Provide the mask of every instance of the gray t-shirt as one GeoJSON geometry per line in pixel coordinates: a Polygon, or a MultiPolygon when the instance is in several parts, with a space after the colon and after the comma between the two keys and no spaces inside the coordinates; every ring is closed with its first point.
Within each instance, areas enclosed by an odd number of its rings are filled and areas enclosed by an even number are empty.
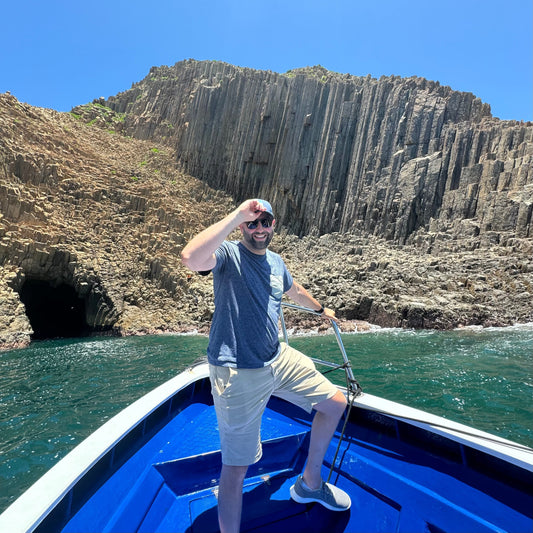
{"type": "Polygon", "coordinates": [[[215,299],[215,308],[207,353],[209,362],[214,365],[241,368],[260,368],[266,366],[278,355],[280,350],[278,324],[283,293],[292,288],[293,280],[280,256],[268,250],[264,256],[250,252],[242,243],[235,241],[225,241],[216,251],[216,267],[212,270],[215,299]]]}

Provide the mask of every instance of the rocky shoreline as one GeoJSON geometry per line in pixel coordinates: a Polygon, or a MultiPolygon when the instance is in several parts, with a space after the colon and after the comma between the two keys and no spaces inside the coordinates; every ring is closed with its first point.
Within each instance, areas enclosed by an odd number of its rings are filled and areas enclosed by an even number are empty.
{"type": "MultiPolygon", "coordinates": [[[[127,335],[208,332],[213,306],[211,279],[188,272],[179,260],[180,250],[190,237],[231,210],[237,203],[224,193],[182,172],[171,147],[134,139],[121,135],[119,118],[114,129],[110,120],[100,117],[98,106],[90,108],[97,119],[31,107],[6,94],[0,96],[0,350],[26,346],[32,339],[31,303],[24,303],[21,296],[32,283],[43,283],[51,290],[69,288],[75,301],[83,303],[88,334],[127,335]]],[[[336,310],[343,332],[370,326],[412,328],[452,329],[464,326],[506,326],[533,321],[533,239],[500,232],[495,236],[469,231],[468,221],[458,221],[463,231],[447,232],[431,228],[418,231],[409,245],[398,245],[364,232],[295,235],[280,223],[271,247],[282,255],[293,275],[327,306],[336,310]]],[[[287,311],[288,327],[304,332],[325,332],[328,326],[321,319],[292,317],[287,311]]]]}

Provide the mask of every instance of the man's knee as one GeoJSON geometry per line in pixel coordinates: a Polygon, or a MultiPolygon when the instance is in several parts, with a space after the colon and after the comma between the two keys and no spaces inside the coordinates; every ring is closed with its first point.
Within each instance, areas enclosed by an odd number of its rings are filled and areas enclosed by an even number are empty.
{"type": "Polygon", "coordinates": [[[347,405],[347,402],[344,394],[339,390],[330,398],[326,400],[321,402],[315,406],[315,410],[323,413],[329,416],[340,417],[344,411],[347,405]]]}
{"type": "Polygon", "coordinates": [[[238,466],[228,465],[222,464],[221,479],[224,478],[229,481],[233,483],[242,483],[244,480],[247,472],[248,466],[238,466]]]}

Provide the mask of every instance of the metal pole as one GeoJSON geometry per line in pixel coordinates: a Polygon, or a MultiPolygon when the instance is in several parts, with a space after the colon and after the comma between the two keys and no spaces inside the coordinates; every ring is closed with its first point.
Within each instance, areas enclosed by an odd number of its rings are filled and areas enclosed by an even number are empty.
{"type": "MultiPolygon", "coordinates": [[[[360,388],[355,378],[342,340],[340,330],[335,320],[329,319],[334,331],[342,356],[344,362],[344,366],[349,384],[350,387],[356,386],[356,389],[360,388]]],[[[282,302],[282,307],[286,307],[310,313],[320,317],[321,315],[312,309],[300,306],[286,302],[282,302]]],[[[281,318],[281,322],[285,341],[288,345],[288,336],[285,322],[283,314],[283,310],[282,309],[280,314],[281,318]]],[[[318,360],[313,361],[324,364],[328,366],[335,366],[318,360]]]]}

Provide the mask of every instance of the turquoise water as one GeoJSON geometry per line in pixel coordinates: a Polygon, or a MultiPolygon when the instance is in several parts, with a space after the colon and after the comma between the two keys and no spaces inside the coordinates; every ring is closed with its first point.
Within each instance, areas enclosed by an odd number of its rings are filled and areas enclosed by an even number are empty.
{"type": "MultiPolygon", "coordinates": [[[[36,342],[26,349],[0,353],[0,512],[48,469],[84,438],[121,409],[176,374],[205,353],[207,339],[199,336],[149,336],[142,337],[73,339],[36,342]]],[[[410,405],[533,447],[533,324],[511,328],[446,332],[387,330],[342,336],[356,377],[365,392],[410,405]]],[[[328,360],[341,360],[337,344],[333,336],[296,337],[291,344],[310,355],[328,360]]],[[[344,383],[343,374],[329,374],[338,383],[344,383]]]]}

